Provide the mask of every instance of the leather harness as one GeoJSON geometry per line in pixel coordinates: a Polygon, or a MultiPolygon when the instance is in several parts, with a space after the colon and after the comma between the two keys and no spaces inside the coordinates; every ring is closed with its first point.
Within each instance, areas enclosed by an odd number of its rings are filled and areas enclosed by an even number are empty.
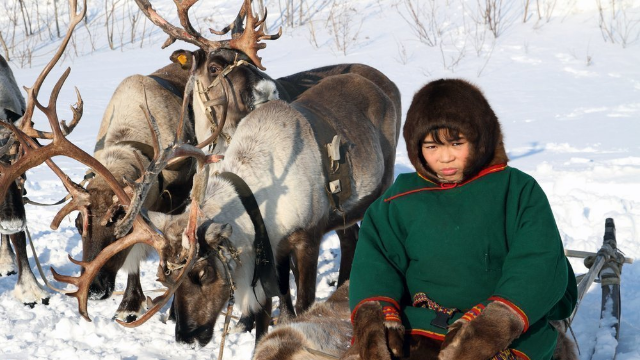
{"type": "Polygon", "coordinates": [[[312,108],[298,103],[292,103],[292,107],[299,112],[307,119],[312,129],[321,154],[323,171],[326,179],[325,188],[326,193],[331,206],[334,211],[344,215],[344,211],[341,206],[352,194],[350,167],[346,161],[347,150],[346,143],[340,144],[342,142],[339,135],[332,124],[323,117],[318,110],[312,108]]]}
{"type": "Polygon", "coordinates": [[[228,180],[233,186],[238,194],[243,205],[247,213],[250,217],[255,229],[254,247],[255,253],[255,264],[253,277],[251,285],[254,289],[260,280],[266,297],[269,298],[279,295],[278,279],[276,275],[275,260],[266,228],[257,202],[251,190],[244,180],[236,174],[229,172],[222,172],[218,176],[223,179],[228,180]]]}

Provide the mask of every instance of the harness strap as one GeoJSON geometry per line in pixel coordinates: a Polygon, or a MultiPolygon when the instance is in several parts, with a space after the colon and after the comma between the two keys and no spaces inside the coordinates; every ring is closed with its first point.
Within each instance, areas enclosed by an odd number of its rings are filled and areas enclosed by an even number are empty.
{"type": "Polygon", "coordinates": [[[266,297],[269,298],[279,295],[279,290],[273,253],[267,231],[257,202],[251,190],[244,180],[237,175],[230,172],[224,172],[218,175],[218,176],[230,182],[234,187],[239,196],[242,203],[251,219],[255,229],[254,249],[256,254],[254,272],[251,285],[255,290],[258,280],[261,283],[266,297]]]}
{"type": "Polygon", "coordinates": [[[154,80],[161,86],[178,97],[183,98],[184,93],[169,81],[160,77],[153,75],[148,75],[148,77],[154,80]]]}
{"type": "MultiPolygon", "coordinates": [[[[215,135],[218,125],[215,121],[213,114],[214,114],[214,106],[225,105],[225,109],[223,111],[223,116],[226,120],[226,107],[228,104],[228,98],[225,87],[223,85],[223,90],[224,96],[216,99],[211,99],[209,95],[209,90],[221,84],[222,80],[229,80],[225,77],[236,68],[240,66],[252,66],[250,63],[244,60],[238,60],[236,55],[235,62],[225,67],[219,75],[214,79],[210,85],[205,88],[199,80],[196,80],[196,91],[198,95],[196,98],[198,103],[205,114],[211,125],[211,133],[215,135]]],[[[227,143],[231,142],[231,137],[227,134],[221,131],[219,135],[224,137],[227,143]]],[[[212,139],[210,150],[212,150],[216,143],[217,139],[212,139]]],[[[221,123],[224,124],[224,119],[221,119],[221,123]]]]}
{"type": "Polygon", "coordinates": [[[338,133],[330,122],[325,120],[318,110],[296,103],[291,103],[292,107],[306,118],[312,129],[321,154],[323,171],[326,179],[325,190],[332,209],[337,212],[345,215],[341,205],[352,195],[351,182],[351,170],[346,160],[347,151],[345,144],[339,145],[340,140],[338,133]],[[333,148],[333,152],[340,154],[335,157],[329,155],[329,144],[333,148]]]}

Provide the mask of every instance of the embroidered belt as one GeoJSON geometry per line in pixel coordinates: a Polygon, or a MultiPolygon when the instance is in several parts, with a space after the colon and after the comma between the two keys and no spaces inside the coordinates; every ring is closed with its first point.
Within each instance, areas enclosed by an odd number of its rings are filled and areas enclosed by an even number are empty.
{"type": "Polygon", "coordinates": [[[510,349],[506,349],[493,356],[490,360],[518,360],[518,359],[510,349]]]}
{"type": "Polygon", "coordinates": [[[426,293],[419,292],[414,295],[413,307],[427,308],[436,312],[436,318],[431,321],[431,325],[438,327],[438,328],[447,329],[449,325],[449,321],[457,311],[460,311],[456,308],[448,308],[444,307],[427,297],[426,293]]]}

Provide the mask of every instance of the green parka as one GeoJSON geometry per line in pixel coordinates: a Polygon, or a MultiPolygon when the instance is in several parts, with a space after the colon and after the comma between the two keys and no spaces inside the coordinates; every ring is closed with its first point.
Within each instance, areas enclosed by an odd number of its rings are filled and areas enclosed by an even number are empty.
{"type": "Polygon", "coordinates": [[[563,245],[548,201],[543,191],[534,179],[521,171],[504,165],[496,164],[485,169],[475,178],[460,184],[436,184],[417,173],[401,174],[383,196],[371,205],[363,219],[351,275],[350,290],[350,303],[352,310],[365,300],[379,300],[386,306],[394,306],[400,311],[403,324],[410,333],[442,340],[447,330],[431,325],[436,311],[411,306],[415,294],[423,293],[443,307],[459,310],[448,323],[452,323],[477,304],[487,304],[491,301],[502,301],[518,312],[525,323],[525,331],[511,346],[519,356],[537,360],[550,359],[555,347],[557,332],[547,321],[567,318],[575,307],[577,296],[575,277],[563,251],[563,245]]]}

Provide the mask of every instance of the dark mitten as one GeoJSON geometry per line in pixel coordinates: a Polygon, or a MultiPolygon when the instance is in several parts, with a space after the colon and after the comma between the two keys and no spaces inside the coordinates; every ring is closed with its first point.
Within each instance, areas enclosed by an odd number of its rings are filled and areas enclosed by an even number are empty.
{"type": "Polygon", "coordinates": [[[478,306],[451,325],[443,343],[438,360],[474,360],[489,359],[509,347],[512,341],[519,337],[524,328],[524,323],[521,317],[513,310],[501,302],[495,301],[485,307],[478,306]]]}
{"type": "Polygon", "coordinates": [[[358,359],[363,360],[391,360],[391,352],[398,357],[402,355],[404,335],[404,329],[396,310],[395,314],[386,307],[384,313],[382,307],[378,301],[368,301],[359,306],[356,312],[353,320],[354,328],[354,343],[347,353],[341,358],[352,360],[358,359]]]}

